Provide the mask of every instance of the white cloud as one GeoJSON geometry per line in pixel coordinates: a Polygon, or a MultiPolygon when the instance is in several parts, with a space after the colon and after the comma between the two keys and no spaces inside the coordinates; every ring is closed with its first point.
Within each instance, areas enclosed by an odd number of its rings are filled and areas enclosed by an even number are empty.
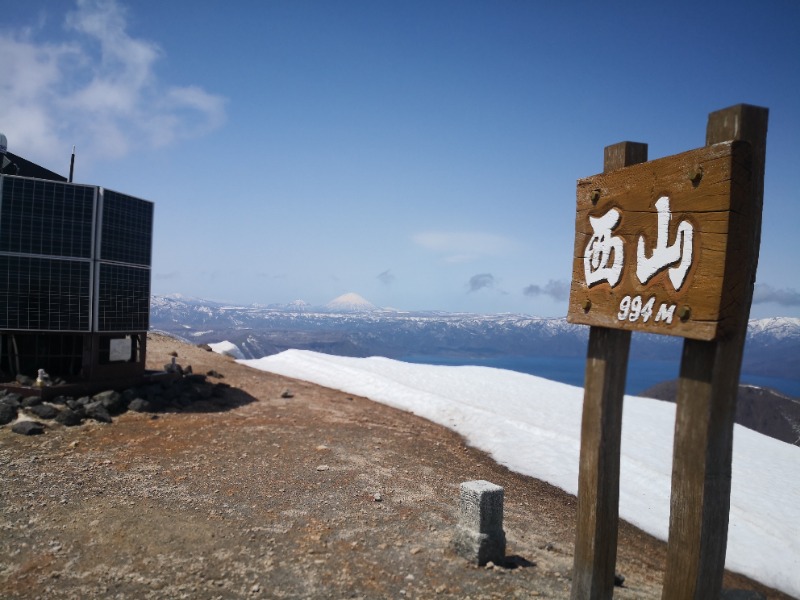
{"type": "Polygon", "coordinates": [[[441,255],[444,261],[450,263],[462,263],[471,262],[486,257],[496,257],[509,255],[518,250],[519,244],[515,241],[509,238],[495,234],[479,232],[455,232],[430,231],[413,234],[412,239],[415,244],[441,255]]]}
{"type": "Polygon", "coordinates": [[[3,131],[9,139],[9,149],[37,162],[49,163],[66,157],[74,143],[78,146],[82,161],[119,158],[133,151],[156,147],[207,134],[225,122],[225,99],[194,85],[174,85],[159,80],[155,67],[164,54],[155,42],[133,37],[127,32],[127,10],[118,0],[77,0],[75,9],[62,17],[66,41],[55,42],[36,39],[43,22],[18,30],[0,30],[0,96],[3,100],[3,131]]]}

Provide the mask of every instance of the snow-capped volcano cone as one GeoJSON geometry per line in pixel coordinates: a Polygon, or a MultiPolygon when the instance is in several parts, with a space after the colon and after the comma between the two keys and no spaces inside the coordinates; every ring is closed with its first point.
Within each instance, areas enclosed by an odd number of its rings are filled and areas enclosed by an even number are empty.
{"type": "Polygon", "coordinates": [[[363,312],[375,310],[377,307],[356,293],[347,293],[334,299],[325,305],[325,309],[335,312],[363,312]]]}

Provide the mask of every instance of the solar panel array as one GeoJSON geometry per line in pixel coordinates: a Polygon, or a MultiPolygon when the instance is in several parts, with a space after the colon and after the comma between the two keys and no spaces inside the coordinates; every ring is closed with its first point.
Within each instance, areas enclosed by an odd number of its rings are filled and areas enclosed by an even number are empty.
{"type": "Polygon", "coordinates": [[[97,301],[97,330],[103,332],[116,332],[147,331],[149,324],[150,276],[150,269],[126,265],[99,263],[99,268],[97,301]]]}
{"type": "Polygon", "coordinates": [[[91,265],[90,261],[67,260],[22,256],[11,256],[0,254],[0,329],[42,331],[90,331],[90,313],[91,265]]]}
{"type": "Polygon", "coordinates": [[[153,204],[131,196],[90,186],[11,176],[2,176],[0,188],[0,329],[29,331],[122,332],[146,331],[149,325],[150,273],[153,215],[153,204]]]}
{"type": "Polygon", "coordinates": [[[0,199],[0,252],[80,258],[91,259],[92,252],[96,191],[95,187],[19,177],[3,177],[2,192],[0,199]]]}
{"type": "Polygon", "coordinates": [[[153,217],[153,203],[111,190],[104,189],[101,194],[101,222],[98,253],[99,262],[97,274],[98,280],[96,307],[96,330],[103,332],[147,331],[149,325],[150,277],[153,217]]]}
{"type": "Polygon", "coordinates": [[[109,190],[104,190],[102,196],[102,223],[99,260],[113,261],[144,266],[151,266],[151,256],[153,217],[153,203],[109,190]]]}

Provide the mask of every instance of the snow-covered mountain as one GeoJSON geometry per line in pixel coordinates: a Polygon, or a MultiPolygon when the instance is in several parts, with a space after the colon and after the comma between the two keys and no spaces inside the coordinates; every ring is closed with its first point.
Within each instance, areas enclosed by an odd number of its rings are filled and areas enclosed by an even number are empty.
{"type": "Polygon", "coordinates": [[[565,319],[552,319],[510,314],[494,315],[436,312],[406,312],[376,308],[368,302],[333,302],[316,309],[304,305],[301,311],[290,307],[236,306],[209,301],[189,300],[154,295],[151,306],[151,326],[198,343],[228,340],[236,344],[247,358],[258,358],[292,348],[308,349],[340,355],[359,356],[381,355],[388,356],[429,355],[490,356],[503,353],[548,356],[573,356],[585,351],[588,328],[567,323],[565,319]],[[338,306],[360,306],[360,310],[334,310],[338,306]]]}
{"type": "Polygon", "coordinates": [[[774,317],[750,321],[748,331],[749,336],[762,336],[773,339],[795,339],[800,338],[800,319],[796,318],[782,317],[774,317]]]}
{"type": "MultiPolygon", "coordinates": [[[[171,296],[153,296],[151,306],[151,326],[196,343],[208,343],[228,340],[237,346],[246,358],[258,358],[291,349],[304,349],[344,356],[369,356],[406,357],[414,355],[477,358],[513,355],[520,356],[585,357],[589,327],[567,323],[564,318],[543,318],[517,314],[480,315],[467,313],[411,312],[377,308],[356,294],[345,294],[324,306],[315,308],[301,301],[286,305],[237,305],[171,296]]],[[[774,318],[751,321],[745,353],[744,368],[751,373],[797,379],[800,368],[800,318],[774,318]]],[[[639,334],[633,336],[631,355],[645,359],[679,359],[681,340],[670,336],[639,334]]]]}
{"type": "Polygon", "coordinates": [[[332,312],[362,312],[375,311],[377,307],[356,293],[346,293],[334,299],[325,305],[326,309],[332,312]]]}

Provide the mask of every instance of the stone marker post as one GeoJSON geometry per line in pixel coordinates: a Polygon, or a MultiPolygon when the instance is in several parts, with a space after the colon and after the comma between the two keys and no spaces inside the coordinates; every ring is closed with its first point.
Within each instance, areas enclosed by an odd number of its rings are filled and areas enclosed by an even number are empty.
{"type": "Polygon", "coordinates": [[[459,520],[453,542],[456,552],[464,558],[479,565],[484,565],[490,561],[499,564],[505,559],[506,538],[503,528],[503,511],[504,489],[488,481],[478,480],[461,483],[460,488],[459,520]]]}

